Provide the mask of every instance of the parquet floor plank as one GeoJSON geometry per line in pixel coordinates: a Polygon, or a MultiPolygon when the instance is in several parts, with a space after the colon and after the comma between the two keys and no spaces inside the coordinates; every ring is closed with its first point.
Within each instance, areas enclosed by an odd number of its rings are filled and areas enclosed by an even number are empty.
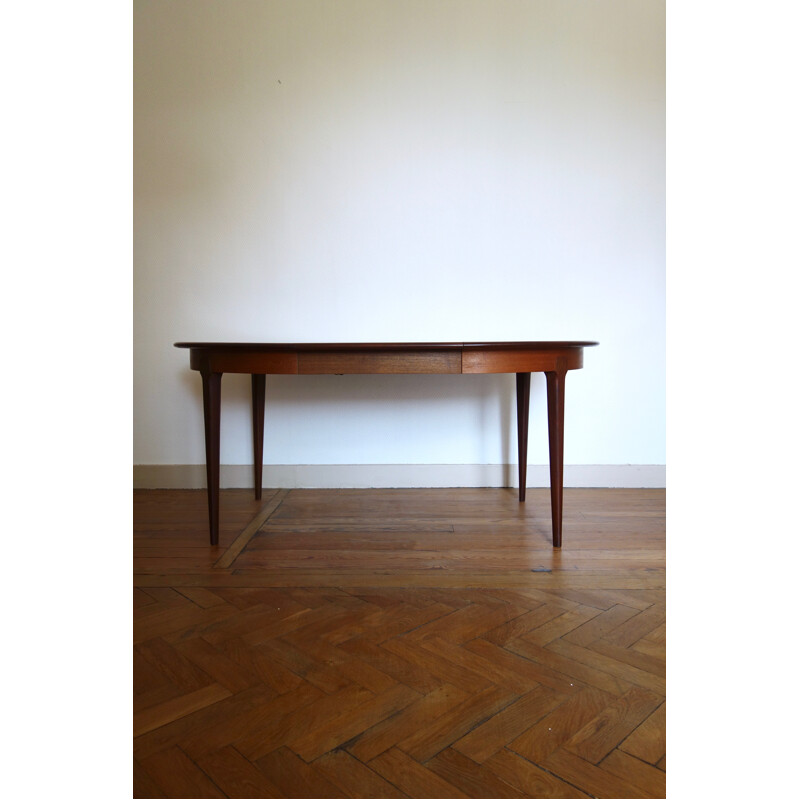
{"type": "Polygon", "coordinates": [[[133,608],[138,611],[145,606],[154,604],[156,601],[144,590],[138,587],[134,587],[133,592],[133,608]]]}
{"type": "Polygon", "coordinates": [[[426,763],[426,767],[440,777],[457,787],[469,797],[494,798],[517,798],[526,797],[523,793],[489,770],[482,769],[480,765],[462,753],[449,748],[435,756],[426,763]]]}
{"type": "Polygon", "coordinates": [[[647,763],[655,765],[666,755],[666,703],[663,703],[619,745],[619,749],[647,763]]]}
{"type": "Polygon", "coordinates": [[[165,791],[156,783],[141,765],[138,760],[134,759],[132,772],[134,789],[134,796],[138,798],[164,798],[166,795],[165,791]]]}
{"type": "Polygon", "coordinates": [[[251,712],[257,713],[275,699],[274,692],[263,686],[259,686],[238,693],[218,702],[135,737],[133,747],[135,757],[141,760],[153,754],[179,745],[192,756],[213,751],[230,743],[226,735],[220,735],[226,726],[232,725],[238,728],[241,719],[251,712]],[[200,742],[200,748],[193,747],[193,742],[200,742]],[[221,739],[218,745],[215,741],[215,737],[221,739]]]}
{"type": "Polygon", "coordinates": [[[194,691],[174,697],[159,704],[150,706],[134,714],[133,720],[134,736],[139,736],[210,705],[231,696],[230,691],[215,682],[194,691]]]}
{"type": "Polygon", "coordinates": [[[393,748],[370,760],[369,766],[410,797],[415,798],[467,798],[472,796],[463,792],[416,760],[397,748],[393,748]]]}
{"type": "Polygon", "coordinates": [[[340,649],[360,658],[367,664],[389,676],[397,682],[403,683],[421,694],[426,694],[441,686],[446,681],[438,676],[433,674],[421,666],[367,640],[351,639],[339,645],[340,649]]]}
{"type": "Polygon", "coordinates": [[[151,692],[157,690],[170,683],[169,678],[134,648],[133,653],[133,664],[134,698],[151,692]]]}
{"type": "Polygon", "coordinates": [[[616,748],[607,755],[599,765],[606,771],[634,785],[651,798],[666,798],[666,777],[665,772],[630,755],[616,748]]]}
{"type": "Polygon", "coordinates": [[[484,675],[495,684],[505,686],[520,696],[539,684],[526,662],[512,654],[507,654],[503,650],[504,658],[495,660],[486,657],[482,654],[481,639],[476,637],[467,644],[460,646],[439,638],[425,640],[422,647],[450,661],[455,665],[459,664],[469,669],[474,673],[484,675]]]}
{"type": "Polygon", "coordinates": [[[217,593],[213,592],[201,587],[185,587],[177,591],[183,596],[202,608],[208,608],[219,605],[225,604],[226,600],[217,593]]]}
{"type": "Polygon", "coordinates": [[[485,762],[484,767],[529,797],[536,798],[585,798],[589,795],[518,755],[507,749],[502,749],[485,762]]]}
{"type": "Polygon", "coordinates": [[[536,607],[490,630],[483,634],[483,639],[502,646],[511,639],[517,638],[537,629],[565,613],[563,608],[542,602],[530,601],[535,603],[536,607]]]}
{"type": "Polygon", "coordinates": [[[221,492],[220,547],[207,546],[205,492],[168,490],[134,492],[133,797],[664,797],[666,764],[664,490],[564,490],[565,545],[560,551],[550,545],[549,490],[532,488],[524,505],[507,489],[406,490],[267,490],[259,502],[246,489],[221,492]]]}
{"type": "Polygon", "coordinates": [[[331,664],[321,658],[316,658],[299,649],[289,642],[282,639],[274,639],[261,644],[260,649],[276,663],[328,694],[332,694],[353,685],[350,679],[338,669],[335,664],[331,664]]]}
{"type": "Polygon", "coordinates": [[[209,626],[229,618],[234,615],[234,610],[226,605],[214,606],[203,610],[186,599],[186,605],[181,607],[161,609],[160,613],[154,614],[148,619],[144,619],[136,628],[134,641],[138,643],[175,633],[182,632],[191,627],[209,626]]]}
{"type": "Polygon", "coordinates": [[[664,663],[666,655],[665,646],[663,643],[656,643],[644,637],[627,648],[629,654],[633,652],[659,661],[664,663]]]}
{"type": "Polygon", "coordinates": [[[162,674],[171,682],[185,691],[189,692],[200,689],[214,683],[213,678],[206,672],[181,655],[176,649],[168,644],[162,638],[154,638],[138,644],[135,648],[135,652],[162,674]]]}
{"type": "Polygon", "coordinates": [[[450,614],[455,610],[452,606],[447,606],[440,603],[434,603],[422,608],[404,603],[385,608],[381,612],[370,615],[365,620],[357,620],[350,626],[343,626],[325,636],[328,640],[335,643],[340,643],[354,638],[373,641],[378,644],[390,639],[421,627],[450,614]]]}
{"type": "Polygon", "coordinates": [[[272,748],[269,742],[271,736],[280,741],[280,736],[275,737],[275,729],[293,714],[300,712],[310,716],[308,708],[325,696],[309,684],[302,684],[297,689],[282,695],[276,696],[264,692],[256,702],[250,702],[218,718],[212,727],[190,732],[183,737],[182,746],[188,754],[197,757],[232,744],[237,750],[253,760],[252,754],[267,752],[272,748]]]}
{"type": "Polygon", "coordinates": [[[236,636],[225,640],[216,646],[219,651],[247,673],[252,675],[255,681],[269,687],[276,693],[281,695],[289,692],[304,683],[303,679],[278,664],[259,646],[250,646],[236,636]]]}
{"type": "Polygon", "coordinates": [[[336,719],[345,717],[352,708],[361,706],[376,695],[360,687],[351,686],[332,695],[321,694],[313,703],[305,703],[280,716],[275,716],[248,735],[235,741],[236,747],[251,760],[255,760],[279,748],[283,744],[293,741],[303,740],[305,736],[312,736],[321,720],[326,720],[328,724],[333,725],[336,719]]]}
{"type": "Polygon", "coordinates": [[[201,586],[213,589],[223,586],[248,588],[257,587],[293,587],[301,584],[305,587],[323,587],[333,584],[342,589],[362,587],[369,583],[379,582],[384,586],[429,588],[433,584],[442,589],[457,588],[467,585],[476,588],[514,588],[529,591],[543,585],[551,590],[570,585],[574,587],[637,591],[665,589],[665,576],[663,570],[638,573],[628,570],[582,570],[566,575],[517,570],[460,572],[458,568],[440,569],[432,566],[426,569],[377,570],[373,569],[278,569],[269,568],[242,570],[191,571],[143,569],[136,573],[135,580],[138,587],[190,587],[201,586]]]}
{"type": "Polygon", "coordinates": [[[566,637],[570,633],[596,617],[601,613],[597,608],[582,606],[578,609],[567,611],[554,618],[545,624],[525,633],[525,640],[544,646],[562,637],[566,637]]]}
{"type": "Polygon", "coordinates": [[[374,695],[365,702],[332,719],[318,721],[313,730],[297,738],[287,739],[289,746],[306,761],[310,761],[338,747],[384,719],[391,717],[420,697],[416,692],[402,685],[397,685],[382,694],[374,695]]]}
{"type": "Polygon", "coordinates": [[[141,766],[151,779],[162,791],[161,797],[194,798],[222,798],[226,796],[202,770],[197,764],[193,761],[177,746],[150,756],[140,762],[141,766]]]}
{"type": "Polygon", "coordinates": [[[542,686],[537,686],[502,710],[470,731],[453,745],[454,749],[468,757],[474,762],[482,763],[505,747],[510,742],[563,702],[564,696],[542,686]]]}
{"type": "MultiPolygon", "coordinates": [[[[229,615],[219,620],[213,620],[203,627],[197,629],[198,633],[215,646],[229,638],[240,637],[248,639],[261,629],[279,623],[289,617],[297,617],[304,614],[311,614],[311,609],[306,609],[293,613],[287,610],[259,604],[248,607],[239,613],[229,615]]],[[[297,623],[293,620],[287,628],[293,630],[297,623]]],[[[250,640],[251,645],[259,642],[250,640]]]]}
{"type": "Polygon", "coordinates": [[[256,763],[260,770],[276,785],[283,796],[289,798],[339,798],[348,796],[338,786],[328,780],[322,772],[312,765],[309,765],[287,747],[282,747],[261,757],[256,763]]]}
{"type": "MultiPolygon", "coordinates": [[[[559,654],[553,648],[563,640],[551,644],[549,648],[542,647],[532,642],[527,641],[522,637],[511,641],[506,644],[506,649],[536,663],[540,666],[549,668],[571,682],[577,681],[617,695],[622,694],[630,688],[631,683],[608,672],[596,668],[590,664],[586,664],[568,655],[559,654]]],[[[592,658],[583,656],[584,660],[592,660],[592,658]]],[[[582,655],[582,648],[577,651],[582,655]]]]}
{"type": "Polygon", "coordinates": [[[420,730],[398,743],[397,747],[418,761],[424,762],[446,747],[451,745],[482,722],[496,714],[517,698],[510,690],[494,686],[472,695],[456,707],[443,714],[439,719],[432,722],[426,729],[420,730]]]}
{"type": "Polygon", "coordinates": [[[260,619],[243,624],[236,634],[241,636],[247,643],[252,645],[272,641],[283,636],[316,630],[329,631],[335,626],[337,621],[341,623],[348,615],[348,609],[339,607],[336,602],[326,602],[315,605],[310,605],[299,610],[279,608],[270,608],[268,613],[262,614],[260,619]]]}
{"type": "Polygon", "coordinates": [[[566,632],[564,639],[571,643],[585,647],[590,645],[625,622],[638,613],[637,609],[615,604],[602,613],[590,619],[575,629],[566,632]]]}
{"type": "Polygon", "coordinates": [[[197,611],[197,607],[192,604],[190,600],[175,590],[171,590],[169,596],[163,599],[156,599],[150,595],[157,589],[151,588],[141,592],[149,599],[149,603],[142,603],[136,610],[137,629],[143,629],[147,621],[164,617],[176,610],[190,610],[197,611]]]}
{"type": "MultiPolygon", "coordinates": [[[[233,589],[226,586],[220,586],[210,593],[221,598],[226,602],[241,610],[254,606],[267,607],[292,613],[309,607],[310,605],[296,601],[286,590],[273,588],[239,588],[233,589]]],[[[181,593],[188,591],[193,591],[197,589],[181,589],[181,593]]]]}
{"type": "Polygon", "coordinates": [[[655,644],[659,644],[663,645],[665,643],[666,635],[666,623],[662,623],[662,624],[644,636],[635,644],[640,644],[643,640],[655,644]]]}
{"type": "Polygon", "coordinates": [[[334,750],[323,755],[314,762],[314,766],[329,782],[335,785],[343,792],[345,797],[358,798],[403,798],[408,796],[373,770],[344,750],[334,750]]]}
{"type": "Polygon", "coordinates": [[[347,748],[354,756],[366,763],[381,753],[393,747],[400,741],[408,738],[418,731],[424,730],[437,721],[445,714],[464,702],[468,696],[466,692],[448,684],[444,684],[408,705],[399,713],[383,720],[362,733],[347,748]]]}
{"type": "Polygon", "coordinates": [[[268,494],[263,507],[258,512],[214,564],[218,568],[228,568],[249,543],[258,530],[268,519],[271,514],[277,509],[288,494],[288,490],[280,490],[268,494]]]}
{"type": "Polygon", "coordinates": [[[539,719],[506,745],[509,749],[533,763],[540,764],[552,753],[568,741],[575,732],[580,730],[606,708],[614,700],[614,696],[591,687],[587,687],[569,697],[552,711],[539,719]]]}
{"type": "Polygon", "coordinates": [[[535,584],[533,583],[519,594],[529,597],[532,602],[536,600],[539,605],[548,607],[552,610],[552,614],[548,619],[552,618],[558,609],[559,614],[571,610],[579,609],[582,604],[566,597],[562,597],[563,592],[552,582],[552,576],[543,575],[535,584]]]}
{"type": "Polygon", "coordinates": [[[565,750],[556,750],[541,765],[563,780],[581,788],[592,796],[610,798],[638,798],[649,797],[648,793],[640,789],[628,780],[619,777],[565,750]]]}
{"type": "Polygon", "coordinates": [[[471,603],[470,604],[430,622],[420,626],[406,635],[406,641],[423,641],[432,637],[449,642],[460,643],[473,639],[485,632],[505,623],[523,614],[525,610],[508,604],[496,606],[488,606],[471,603]]]}
{"type": "Polygon", "coordinates": [[[665,610],[663,604],[655,604],[649,608],[643,611],[620,626],[612,633],[605,637],[607,643],[627,648],[641,638],[651,633],[665,622],[665,610]]]}
{"type": "Polygon", "coordinates": [[[228,689],[232,693],[236,693],[257,684],[258,678],[237,664],[216,648],[200,637],[193,637],[177,643],[174,649],[181,655],[194,664],[221,685],[228,689]]]}
{"type": "Polygon", "coordinates": [[[148,691],[134,693],[133,706],[134,719],[144,710],[158,706],[186,695],[185,691],[174,684],[167,681],[148,691]]]}
{"type": "Polygon", "coordinates": [[[339,672],[354,684],[361,686],[377,694],[381,694],[397,685],[398,681],[391,677],[385,672],[378,669],[371,664],[359,658],[351,658],[338,665],[339,672]]]}
{"type": "MultiPolygon", "coordinates": [[[[616,646],[601,639],[593,642],[587,648],[599,654],[657,676],[664,677],[665,673],[665,654],[663,646],[654,646],[649,653],[637,647],[643,639],[627,648],[616,646]]],[[[571,640],[568,644],[575,644],[571,640]]]]}
{"type": "Polygon", "coordinates": [[[443,683],[450,683],[470,693],[476,693],[491,686],[491,681],[488,677],[462,664],[453,662],[437,652],[426,648],[420,643],[395,638],[385,643],[380,647],[412,663],[435,676],[443,683]]]}
{"type": "Polygon", "coordinates": [[[627,692],[615,700],[570,737],[564,745],[564,749],[571,751],[587,761],[597,764],[622,741],[662,702],[662,698],[635,685],[627,692]]]}
{"type": "Polygon", "coordinates": [[[279,788],[267,778],[263,772],[231,746],[227,746],[219,750],[199,757],[196,762],[203,771],[224,793],[224,797],[249,798],[263,798],[282,797],[283,795],[279,788]]]}
{"type": "Polygon", "coordinates": [[[662,695],[665,695],[665,678],[648,670],[641,669],[628,663],[603,654],[596,647],[588,648],[583,648],[561,639],[550,643],[548,647],[549,651],[569,659],[574,663],[579,663],[630,683],[647,688],[662,695]]]}
{"type": "Polygon", "coordinates": [[[533,685],[530,681],[535,681],[564,695],[568,695],[577,691],[584,686],[579,681],[516,653],[498,646],[482,638],[478,638],[466,643],[463,649],[480,656],[485,660],[493,664],[492,672],[500,674],[504,671],[513,674],[518,674],[525,683],[526,690],[533,685]]]}

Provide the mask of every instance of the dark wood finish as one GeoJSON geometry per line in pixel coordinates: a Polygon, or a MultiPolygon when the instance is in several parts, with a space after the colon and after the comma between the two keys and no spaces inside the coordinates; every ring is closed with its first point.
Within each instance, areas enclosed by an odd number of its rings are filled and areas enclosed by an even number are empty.
{"type": "Polygon", "coordinates": [[[453,374],[516,373],[517,379],[519,470],[520,476],[519,500],[525,500],[530,372],[544,372],[547,376],[550,449],[551,499],[554,547],[560,547],[561,535],[563,471],[564,379],[566,371],[583,367],[583,348],[598,344],[590,341],[560,341],[553,342],[427,343],[234,343],[178,342],[175,347],[190,349],[190,367],[203,375],[210,533],[212,545],[217,543],[219,508],[219,380],[224,372],[248,373],[253,376],[253,422],[256,498],[260,498],[263,454],[264,374],[453,374]]]}
{"type": "Polygon", "coordinates": [[[517,424],[518,434],[518,459],[519,481],[519,501],[524,502],[526,495],[527,454],[530,390],[530,382],[531,374],[527,372],[516,373],[517,424]]]}
{"type": "Polygon", "coordinates": [[[298,354],[298,374],[461,374],[461,352],[454,350],[428,350],[416,352],[315,352],[298,354]]]}
{"type": "Polygon", "coordinates": [[[193,348],[190,352],[190,364],[192,369],[201,370],[205,367],[209,369],[223,372],[253,374],[298,374],[298,357],[296,352],[246,351],[225,347],[224,349],[206,348],[193,348]]]}
{"type": "Polygon", "coordinates": [[[560,350],[578,347],[597,346],[597,341],[564,341],[487,342],[413,342],[409,343],[393,342],[369,343],[266,343],[244,342],[175,342],[174,347],[185,349],[212,349],[216,351],[237,352],[269,352],[274,353],[342,351],[419,351],[435,349],[478,350],[560,350]]]}
{"type": "Polygon", "coordinates": [[[220,541],[224,561],[206,545],[204,492],[188,490],[138,490],[133,493],[133,797],[630,797],[665,797],[665,491],[650,489],[564,489],[564,507],[570,547],[557,551],[550,546],[550,521],[537,510],[547,501],[548,489],[530,488],[527,504],[517,505],[511,489],[295,490],[256,503],[249,488],[222,490],[220,541]],[[236,550],[244,528],[259,527],[245,548],[236,550]]]}
{"type": "Polygon", "coordinates": [[[210,543],[214,546],[218,544],[219,528],[219,493],[221,386],[222,372],[210,372],[207,368],[201,371],[203,389],[206,461],[210,543]]]}
{"type": "Polygon", "coordinates": [[[252,390],[253,435],[255,500],[260,500],[262,493],[263,458],[263,442],[265,407],[265,393],[266,375],[257,373],[251,375],[252,390]]]}
{"type": "Polygon", "coordinates": [[[547,350],[521,349],[498,350],[478,349],[464,351],[462,369],[463,373],[481,373],[542,372],[554,368],[560,359],[566,359],[567,369],[580,369],[583,364],[581,348],[570,348],[566,350],[556,348],[547,350]]]}
{"type": "Polygon", "coordinates": [[[561,547],[562,535],[563,474],[564,412],[564,392],[566,372],[566,367],[562,363],[557,370],[545,372],[547,387],[550,469],[551,504],[553,547],[561,547]]]}

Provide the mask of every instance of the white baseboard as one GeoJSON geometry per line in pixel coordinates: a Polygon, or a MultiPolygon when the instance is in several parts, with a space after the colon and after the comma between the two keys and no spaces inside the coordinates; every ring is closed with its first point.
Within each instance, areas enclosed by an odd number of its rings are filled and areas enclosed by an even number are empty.
{"type": "MultiPolygon", "coordinates": [[[[399,464],[354,465],[264,465],[262,485],[271,488],[376,488],[517,487],[517,464],[480,465],[476,464],[454,465],[399,464]]],[[[662,465],[564,465],[564,486],[571,488],[666,488],[666,467],[662,465]]],[[[134,488],[174,488],[201,489],[206,487],[206,467],[202,465],[135,465],[133,469],[134,488]]],[[[253,483],[253,465],[220,465],[220,488],[251,488],[253,483]]],[[[545,465],[528,465],[527,486],[532,488],[549,486],[549,467],[545,465]]]]}

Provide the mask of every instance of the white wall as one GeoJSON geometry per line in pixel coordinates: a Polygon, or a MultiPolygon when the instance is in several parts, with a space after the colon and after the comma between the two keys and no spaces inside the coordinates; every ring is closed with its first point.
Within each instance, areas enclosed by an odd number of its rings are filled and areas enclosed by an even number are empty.
{"type": "MultiPolygon", "coordinates": [[[[601,345],[585,352],[585,368],[567,376],[565,462],[569,465],[663,465],[665,461],[665,144],[664,3],[645,0],[137,0],[134,4],[134,316],[134,462],[140,465],[203,464],[201,382],[174,341],[434,341],[596,339],[601,345]]],[[[515,461],[512,376],[282,376],[268,379],[265,461],[271,464],[504,464],[515,461]]],[[[222,460],[225,465],[250,463],[249,377],[223,378],[222,460]]],[[[530,464],[547,464],[544,379],[538,374],[532,384],[530,464]]]]}

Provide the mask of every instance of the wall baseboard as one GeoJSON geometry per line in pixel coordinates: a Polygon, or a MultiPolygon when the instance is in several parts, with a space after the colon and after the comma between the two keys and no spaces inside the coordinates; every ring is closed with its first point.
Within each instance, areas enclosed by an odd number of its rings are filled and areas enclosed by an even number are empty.
{"type": "MultiPolygon", "coordinates": [[[[517,487],[517,464],[481,465],[477,464],[453,465],[402,464],[348,465],[263,465],[263,486],[271,488],[378,488],[517,487]]],[[[666,467],[662,465],[564,465],[564,486],[572,488],[666,488],[666,467]]],[[[206,487],[205,465],[185,464],[181,465],[134,465],[133,470],[133,488],[202,489],[206,487]]],[[[220,488],[251,488],[253,483],[252,465],[220,465],[220,488]]],[[[549,467],[545,465],[528,465],[527,484],[530,488],[549,486],[549,467]]]]}

